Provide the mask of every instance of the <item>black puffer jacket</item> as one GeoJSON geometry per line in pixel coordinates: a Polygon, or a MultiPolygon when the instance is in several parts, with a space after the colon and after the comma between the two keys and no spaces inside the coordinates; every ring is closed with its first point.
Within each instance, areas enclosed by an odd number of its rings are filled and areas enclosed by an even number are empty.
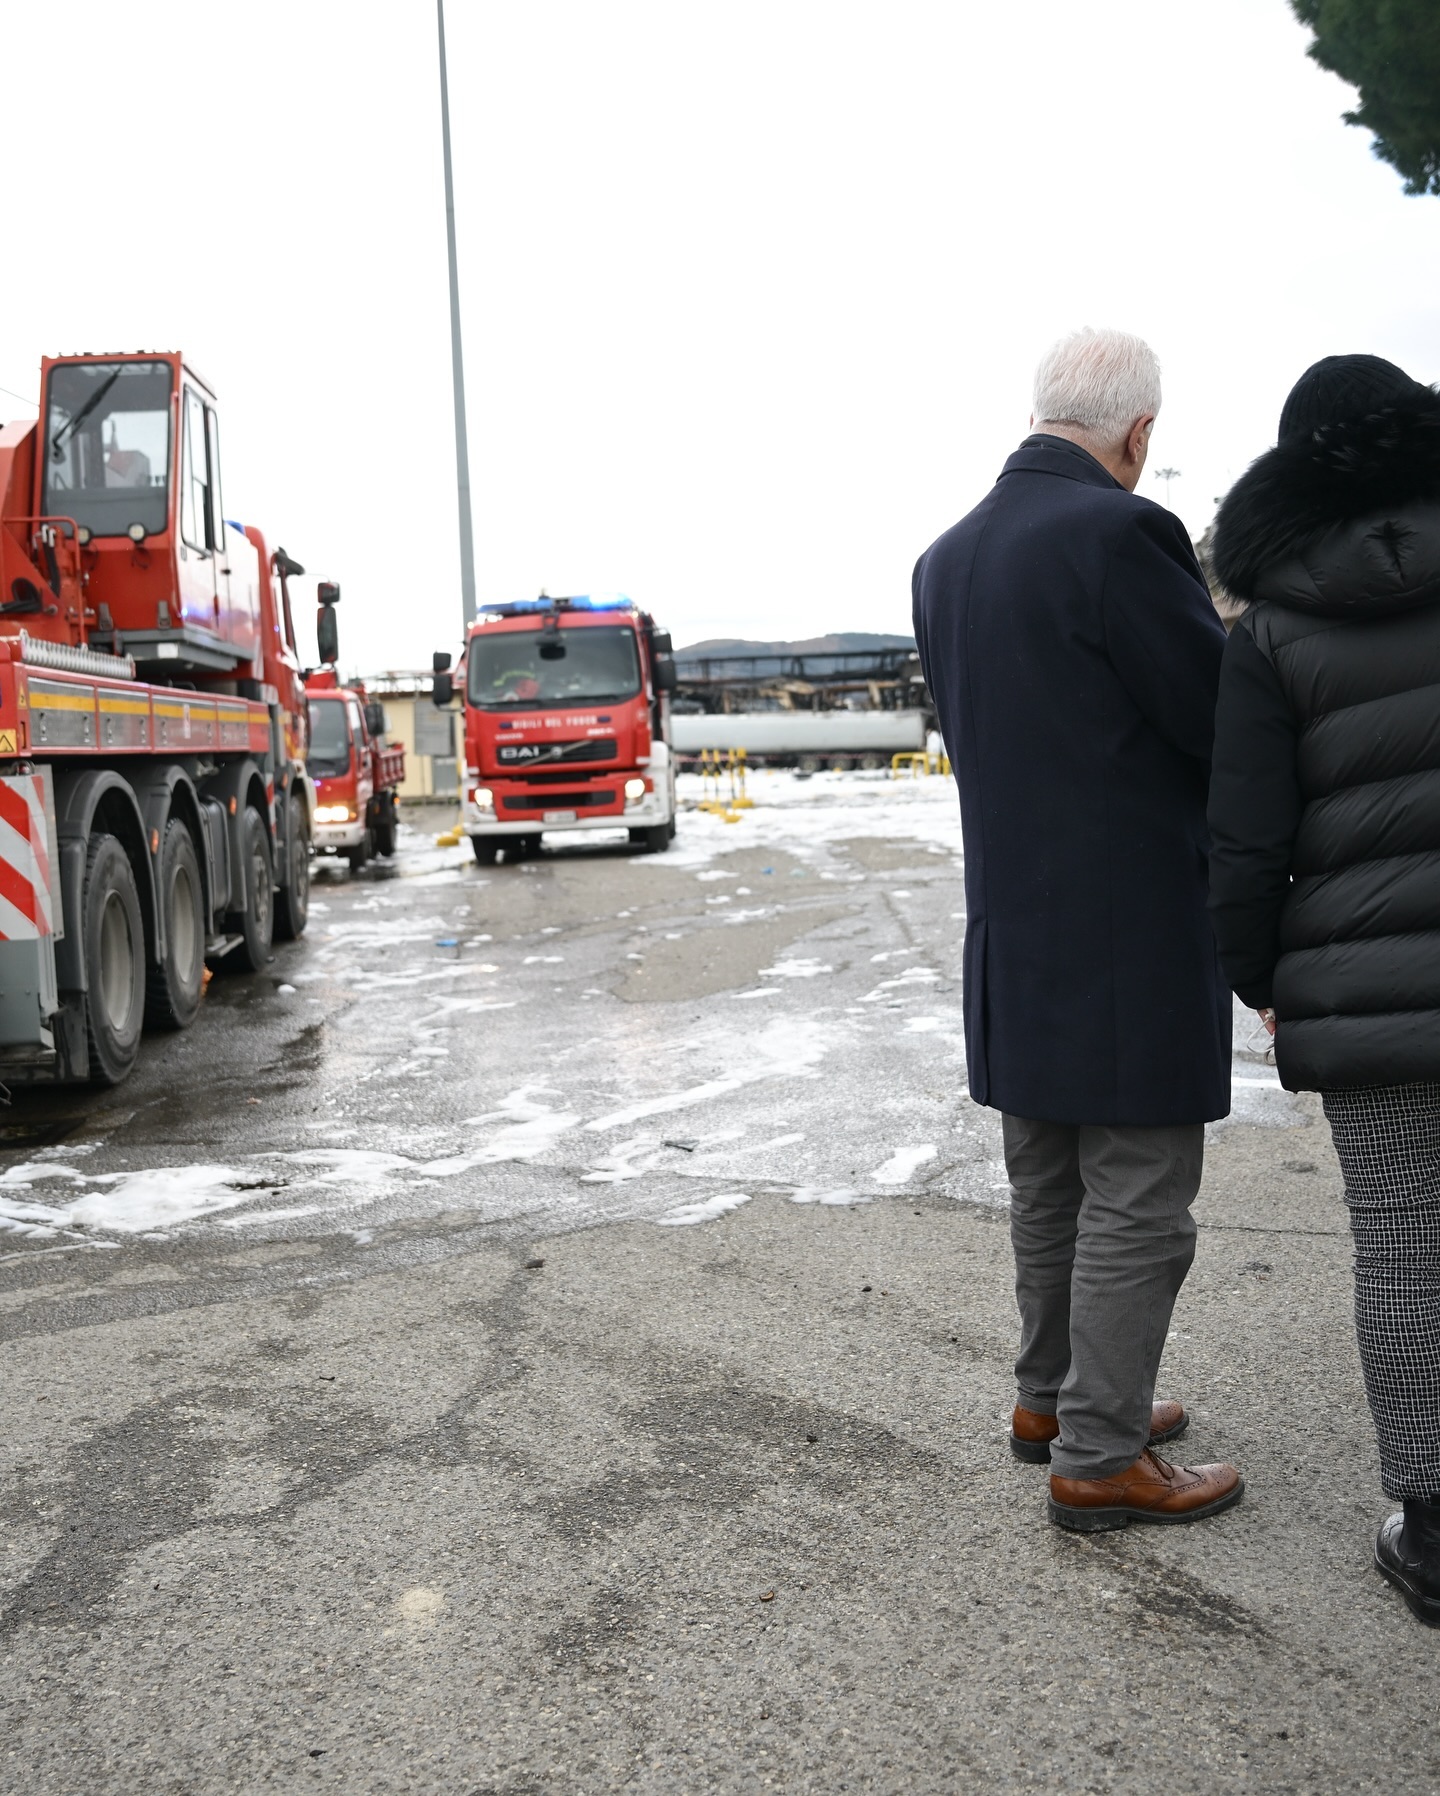
{"type": "Polygon", "coordinates": [[[1211,915],[1226,972],[1243,1002],[1277,1012],[1276,1059],[1287,1089],[1327,1089],[1440,1080],[1440,396],[1422,388],[1414,403],[1284,443],[1258,460],[1227,495],[1216,523],[1215,570],[1229,592],[1254,603],[1233,630],[1223,662],[1209,810],[1211,915]]]}

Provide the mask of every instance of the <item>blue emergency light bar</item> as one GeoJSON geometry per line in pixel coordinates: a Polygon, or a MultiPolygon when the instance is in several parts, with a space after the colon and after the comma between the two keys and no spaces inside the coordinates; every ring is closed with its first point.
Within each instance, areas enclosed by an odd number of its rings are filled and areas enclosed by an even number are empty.
{"type": "Polygon", "coordinates": [[[535,599],[486,605],[481,608],[486,616],[499,618],[539,613],[572,610],[592,611],[633,610],[635,605],[625,594],[596,596],[584,595],[554,597],[543,595],[535,599]]]}

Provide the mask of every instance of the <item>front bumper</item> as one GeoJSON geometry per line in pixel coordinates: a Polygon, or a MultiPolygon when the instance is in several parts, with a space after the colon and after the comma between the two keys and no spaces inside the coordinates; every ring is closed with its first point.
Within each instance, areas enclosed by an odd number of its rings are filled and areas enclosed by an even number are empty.
{"type": "MultiPolygon", "coordinates": [[[[600,810],[580,809],[571,811],[560,802],[537,809],[535,815],[518,817],[491,809],[482,810],[468,799],[463,808],[463,831],[467,836],[504,837],[561,832],[651,828],[667,823],[673,814],[667,786],[646,793],[643,799],[627,805],[600,810]]],[[[507,788],[497,784],[494,788],[498,805],[504,798],[518,796],[522,788],[507,788]]]]}
{"type": "Polygon", "coordinates": [[[341,852],[362,845],[365,833],[365,824],[358,819],[349,823],[327,824],[314,824],[313,829],[313,848],[316,853],[341,852]]]}

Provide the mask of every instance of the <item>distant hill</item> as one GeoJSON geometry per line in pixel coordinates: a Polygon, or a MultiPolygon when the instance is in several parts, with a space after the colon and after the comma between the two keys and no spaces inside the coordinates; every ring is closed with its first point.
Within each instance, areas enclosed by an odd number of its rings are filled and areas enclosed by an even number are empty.
{"type": "Polygon", "coordinates": [[[744,639],[708,639],[676,650],[677,658],[737,656],[787,656],[805,654],[831,654],[852,651],[870,651],[888,648],[908,648],[914,645],[913,636],[862,632],[837,632],[825,636],[793,641],[764,641],[744,639]]]}

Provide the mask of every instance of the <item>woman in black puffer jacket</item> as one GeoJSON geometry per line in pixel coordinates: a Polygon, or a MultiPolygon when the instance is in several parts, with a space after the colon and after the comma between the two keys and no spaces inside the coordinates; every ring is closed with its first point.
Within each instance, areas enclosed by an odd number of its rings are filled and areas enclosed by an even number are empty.
{"type": "Polygon", "coordinates": [[[1386,1493],[1405,1505],[1380,1528],[1375,1560],[1424,1622],[1440,1626],[1440,396],[1375,356],[1343,356],[1320,361],[1299,380],[1282,411],[1278,445],[1251,466],[1223,502],[1215,530],[1215,572],[1234,597],[1253,602],[1230,636],[1222,669],[1211,791],[1211,914],[1223,962],[1236,993],[1268,1022],[1284,1087],[1320,1091],[1343,1173],[1355,1244],[1356,1327],[1386,1493]]]}

